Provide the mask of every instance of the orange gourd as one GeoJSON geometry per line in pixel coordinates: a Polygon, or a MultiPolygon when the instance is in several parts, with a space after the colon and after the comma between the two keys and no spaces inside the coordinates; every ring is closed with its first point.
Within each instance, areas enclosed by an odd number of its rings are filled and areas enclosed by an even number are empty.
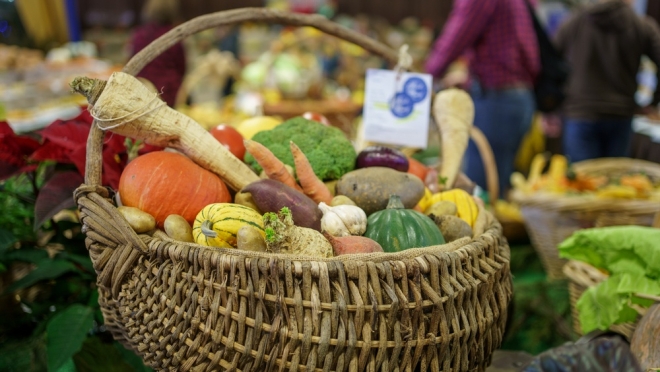
{"type": "Polygon", "coordinates": [[[198,212],[209,204],[231,202],[231,196],[225,184],[218,176],[199,166],[182,154],[162,151],[148,153],[138,157],[129,163],[122,173],[119,184],[119,196],[122,204],[128,206],[135,207],[154,216],[159,227],[162,228],[165,220],[170,214],[177,214],[182,216],[192,225],[198,212]]]}

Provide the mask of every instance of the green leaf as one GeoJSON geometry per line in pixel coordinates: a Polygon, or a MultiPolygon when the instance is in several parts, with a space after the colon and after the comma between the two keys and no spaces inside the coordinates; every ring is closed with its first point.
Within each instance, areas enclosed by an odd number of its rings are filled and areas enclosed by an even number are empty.
{"type": "Polygon", "coordinates": [[[36,269],[32,271],[24,277],[16,281],[5,290],[4,293],[9,293],[21,289],[26,288],[38,282],[43,280],[56,278],[68,272],[76,270],[76,267],[70,262],[62,260],[53,260],[47,259],[38,263],[36,269]]]}
{"type": "Polygon", "coordinates": [[[595,286],[588,288],[579,299],[576,304],[579,314],[579,318],[583,333],[585,334],[597,329],[606,330],[619,319],[619,315],[627,301],[626,300],[627,296],[618,294],[616,290],[619,283],[618,277],[611,277],[595,286]]]}
{"type": "Polygon", "coordinates": [[[73,356],[78,372],[119,372],[134,371],[137,370],[124,360],[123,356],[119,350],[113,346],[113,343],[105,343],[98,337],[88,337],[84,342],[81,350],[73,356]]]}
{"type": "Polygon", "coordinates": [[[639,315],[639,313],[635,310],[626,304],[624,304],[615,323],[616,324],[635,322],[637,319],[639,315]]]}
{"type": "Polygon", "coordinates": [[[611,251],[611,252],[605,253],[605,267],[611,274],[624,273],[638,273],[643,274],[646,270],[646,262],[632,250],[611,251]]]}
{"type": "Polygon", "coordinates": [[[70,358],[65,362],[66,363],[56,370],[58,371],[56,372],[77,372],[76,366],[73,359],[71,358],[70,358]]]}
{"type": "Polygon", "coordinates": [[[74,304],[53,317],[48,324],[47,329],[47,344],[48,366],[48,371],[56,371],[64,365],[74,354],[80,350],[86,338],[89,331],[93,326],[93,312],[91,308],[78,304],[74,304]]]}
{"type": "Polygon", "coordinates": [[[594,248],[590,241],[586,240],[579,232],[574,234],[560,244],[558,248],[560,257],[572,260],[576,260],[584,262],[598,268],[602,268],[605,266],[603,257],[598,250],[594,248]]]}
{"type": "Polygon", "coordinates": [[[127,349],[122,345],[118,342],[116,340],[113,344],[115,348],[119,351],[122,356],[124,361],[132,367],[134,371],[139,372],[148,372],[152,371],[152,369],[144,365],[143,360],[132,351],[127,349]]]}
{"type": "Polygon", "coordinates": [[[36,264],[48,259],[48,254],[45,250],[25,248],[20,248],[22,249],[12,250],[6,254],[6,258],[10,260],[17,261],[27,262],[36,264]]]}
{"type": "Polygon", "coordinates": [[[1,263],[0,264],[0,273],[2,273],[6,271],[7,270],[5,265],[1,263]]]}
{"type": "Polygon", "coordinates": [[[87,255],[84,256],[66,252],[59,254],[64,258],[83,267],[87,271],[91,273],[95,273],[92,262],[89,256],[87,255]]]}
{"type": "Polygon", "coordinates": [[[637,273],[618,274],[617,277],[620,277],[616,291],[621,294],[629,294],[638,293],[652,295],[660,295],[660,282],[648,278],[638,271],[637,273]]]}
{"type": "Polygon", "coordinates": [[[0,228],[0,254],[3,253],[17,242],[17,240],[13,233],[10,231],[0,228]]]}

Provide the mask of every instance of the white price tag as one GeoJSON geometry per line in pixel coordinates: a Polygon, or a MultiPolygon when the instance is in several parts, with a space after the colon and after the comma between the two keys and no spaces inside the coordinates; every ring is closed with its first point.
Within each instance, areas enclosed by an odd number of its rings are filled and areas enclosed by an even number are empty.
{"type": "Polygon", "coordinates": [[[419,148],[427,148],[432,82],[432,75],[415,73],[399,73],[391,70],[369,69],[366,74],[365,94],[363,120],[365,139],[373,142],[419,148]]]}

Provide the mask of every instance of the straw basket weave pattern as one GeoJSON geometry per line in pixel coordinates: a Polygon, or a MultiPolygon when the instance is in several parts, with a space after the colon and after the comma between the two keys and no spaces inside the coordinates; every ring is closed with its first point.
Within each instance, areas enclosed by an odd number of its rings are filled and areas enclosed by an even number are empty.
{"type": "MultiPolygon", "coordinates": [[[[340,256],[326,259],[213,248],[171,240],[161,232],[137,235],[117,210],[109,190],[101,186],[101,152],[104,133],[94,124],[88,142],[85,184],[77,189],[74,196],[80,211],[87,248],[98,276],[99,300],[107,327],[116,339],[142,357],[147,364],[157,370],[194,371],[484,371],[494,350],[501,345],[512,290],[509,249],[498,222],[487,211],[481,211],[475,239],[465,238],[446,245],[414,249],[394,254],[382,253],[340,256]]],[[[352,33],[320,17],[285,13],[262,9],[239,9],[200,17],[180,26],[154,42],[128,63],[124,71],[133,75],[160,52],[190,34],[206,28],[250,20],[311,26],[353,42],[392,61],[397,54],[383,45],[352,33]]]]}
{"type": "MultiPolygon", "coordinates": [[[[559,257],[558,245],[576,231],[585,228],[627,225],[651,226],[660,210],[660,202],[644,200],[619,200],[597,199],[587,196],[568,196],[541,194],[523,195],[514,192],[513,199],[520,204],[526,227],[534,247],[550,279],[560,279],[565,278],[562,268],[567,261],[559,257]]],[[[660,164],[640,160],[623,158],[607,158],[574,163],[575,172],[593,175],[605,175],[613,177],[630,172],[642,172],[656,180],[660,180],[660,164]]]]}

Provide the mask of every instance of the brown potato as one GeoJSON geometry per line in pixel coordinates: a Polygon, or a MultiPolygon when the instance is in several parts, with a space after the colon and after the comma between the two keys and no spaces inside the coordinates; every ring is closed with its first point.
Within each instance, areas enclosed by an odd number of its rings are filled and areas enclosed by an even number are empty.
{"type": "Polygon", "coordinates": [[[445,240],[448,243],[461,238],[466,237],[472,237],[473,233],[472,229],[469,224],[460,218],[455,216],[447,215],[440,216],[432,216],[434,221],[438,227],[440,229],[445,240]]]}
{"type": "Polygon", "coordinates": [[[235,194],[234,203],[237,204],[245,206],[253,209],[261,214],[261,212],[256,204],[253,199],[251,193],[247,192],[239,192],[235,194]]]}
{"type": "Polygon", "coordinates": [[[117,208],[120,213],[121,213],[133,230],[137,233],[145,233],[150,231],[156,228],[156,222],[155,218],[151,215],[137,208],[133,207],[122,206],[117,208]]]}
{"type": "Polygon", "coordinates": [[[259,230],[249,225],[245,225],[240,227],[237,233],[237,248],[242,250],[264,252],[266,251],[266,243],[264,237],[259,230]]]}
{"type": "Polygon", "coordinates": [[[410,209],[414,208],[419,201],[423,197],[425,188],[424,184],[418,177],[411,174],[384,167],[368,167],[352,171],[341,177],[337,184],[337,195],[344,195],[349,198],[368,215],[386,208],[391,195],[398,195],[406,208],[410,209]]]}
{"type": "Polygon", "coordinates": [[[172,214],[167,217],[164,222],[164,229],[167,235],[172,239],[184,242],[194,242],[192,234],[192,228],[185,218],[181,216],[176,214],[172,214]]]}

